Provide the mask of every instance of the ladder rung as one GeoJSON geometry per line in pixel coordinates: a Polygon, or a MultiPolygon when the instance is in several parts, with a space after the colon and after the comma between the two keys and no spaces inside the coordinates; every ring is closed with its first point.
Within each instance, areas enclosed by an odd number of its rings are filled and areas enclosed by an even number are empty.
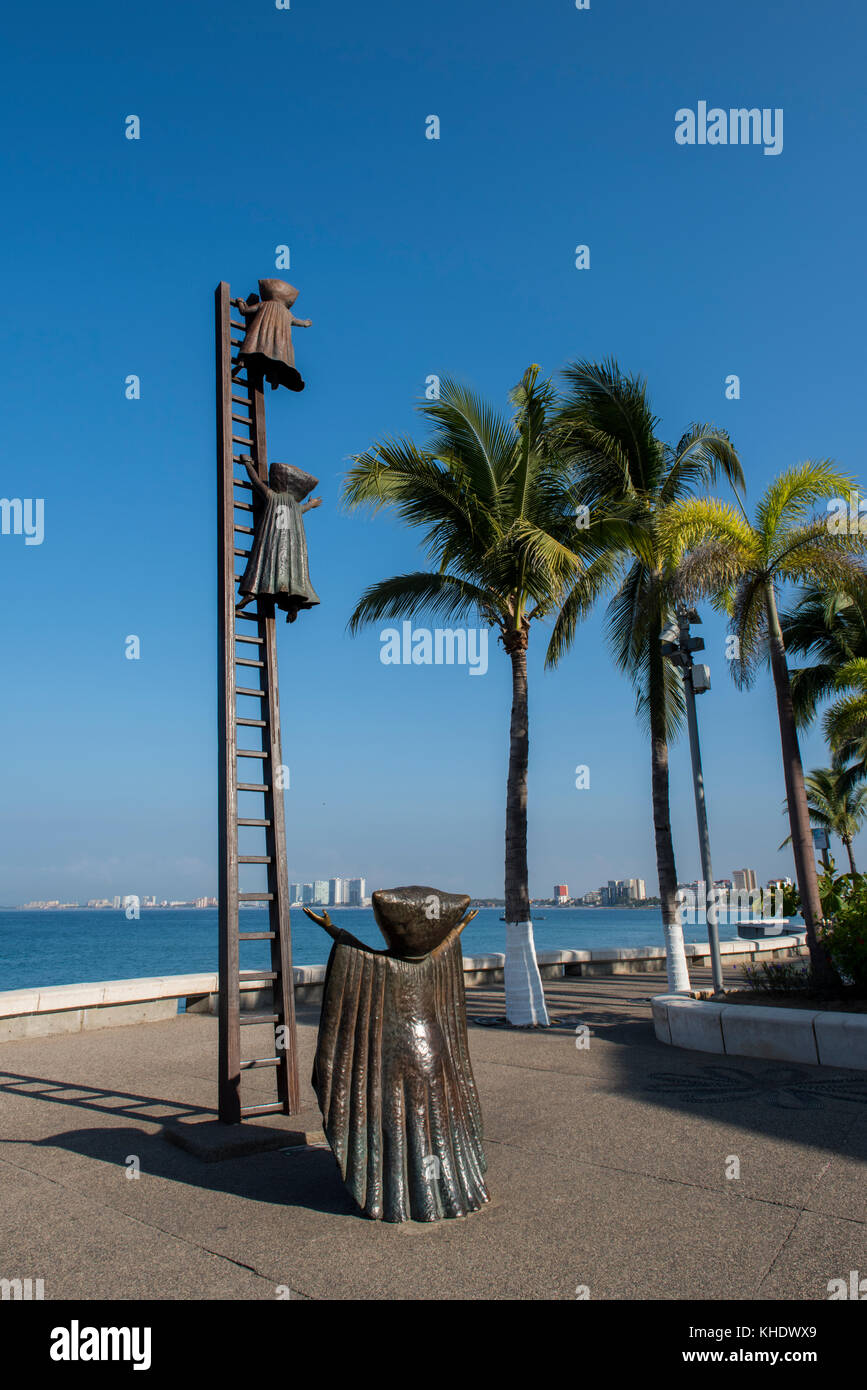
{"type": "Polygon", "coordinates": [[[236,665],[259,668],[264,669],[266,663],[258,659],[237,657],[235,659],[236,665]]]}
{"type": "Polygon", "coordinates": [[[275,1023],[280,1022],[280,1018],[278,1014],[274,1013],[258,1013],[251,1011],[241,1010],[239,1019],[241,1026],[246,1026],[263,1023],[275,1023]]]}
{"type": "Polygon", "coordinates": [[[254,442],[250,439],[246,439],[232,434],[231,439],[233,443],[240,444],[248,448],[252,448],[254,442]]]}
{"type": "Polygon", "coordinates": [[[264,690],[255,689],[240,687],[236,687],[236,694],[261,698],[264,698],[266,693],[264,690]]]}
{"type": "Polygon", "coordinates": [[[245,757],[263,760],[268,759],[270,756],[269,752],[249,750],[242,749],[237,749],[237,757],[245,757]]]}
{"type": "MultiPolygon", "coordinates": [[[[233,478],[233,482],[234,486],[240,488],[248,490],[252,492],[253,488],[251,483],[237,478],[233,478]]],[[[235,460],[233,461],[237,463],[239,461],[235,460]]]]}
{"type": "Polygon", "coordinates": [[[270,864],[272,860],[271,856],[245,856],[243,855],[238,857],[238,862],[242,864],[270,864]]]}
{"type": "Polygon", "coordinates": [[[254,528],[241,525],[235,524],[233,528],[235,533],[254,535],[254,528]]]}
{"type": "Polygon", "coordinates": [[[237,783],[237,791],[245,791],[263,793],[271,792],[271,784],[257,784],[237,783]]]}
{"type": "MultiPolygon", "coordinates": [[[[249,398],[246,396],[237,396],[233,394],[231,396],[231,400],[236,403],[249,406],[249,398]]],[[[247,383],[237,383],[244,386],[247,383]]]]}
{"type": "Polygon", "coordinates": [[[273,1102],[271,1103],[253,1106],[241,1107],[241,1116],[268,1114],[271,1113],[283,1112],[284,1107],[282,1102],[273,1102]]]}
{"type": "Polygon", "coordinates": [[[250,423],[249,417],[247,417],[233,413],[231,413],[231,420],[240,423],[247,425],[250,423]]]}
{"type": "Polygon", "coordinates": [[[236,723],[240,725],[252,727],[267,727],[267,721],[236,716],[236,723]]]}
{"type": "MultiPolygon", "coordinates": [[[[234,548],[234,555],[237,557],[249,557],[250,551],[244,549],[234,548]]],[[[243,578],[242,574],[233,576],[237,579],[243,578]]]]}
{"type": "MultiPolygon", "coordinates": [[[[245,892],[239,894],[239,901],[273,901],[275,896],[274,894],[267,892],[245,892]]],[[[242,971],[241,978],[266,978],[265,976],[253,971],[252,975],[242,971]]],[[[276,974],[270,973],[267,978],[276,978],[276,974]]]]}
{"type": "MultiPolygon", "coordinates": [[[[241,619],[252,621],[259,622],[262,615],[257,614],[257,613],[244,610],[236,610],[235,615],[236,620],[241,619]]],[[[240,576],[235,576],[236,580],[240,576]]]]}
{"type": "Polygon", "coordinates": [[[252,505],[248,503],[235,500],[234,499],[233,504],[234,509],[241,510],[252,513],[254,509],[252,505]]]}
{"type": "Polygon", "coordinates": [[[241,826],[260,827],[266,828],[271,826],[272,822],[268,819],[254,818],[237,818],[237,825],[241,826]]]}
{"type": "Polygon", "coordinates": [[[242,322],[235,321],[229,318],[229,323],[230,327],[246,330],[246,324],[242,322]]]}
{"type": "Polygon", "coordinates": [[[237,635],[235,641],[251,644],[263,644],[263,640],[260,636],[237,635]]]}
{"type": "Polygon", "coordinates": [[[276,933],[272,932],[241,932],[238,937],[239,941],[254,940],[276,939],[276,933]]]}
{"type": "MultiPolygon", "coordinates": [[[[240,971],[238,977],[240,982],[247,982],[261,980],[274,980],[278,978],[277,972],[272,971],[253,970],[249,971],[240,971]]],[[[241,895],[242,898],[249,895],[241,895]]]]}
{"type": "Polygon", "coordinates": [[[274,1058],[264,1058],[245,1061],[240,1061],[240,1071],[268,1067],[278,1067],[283,1059],[279,1057],[274,1058]]]}

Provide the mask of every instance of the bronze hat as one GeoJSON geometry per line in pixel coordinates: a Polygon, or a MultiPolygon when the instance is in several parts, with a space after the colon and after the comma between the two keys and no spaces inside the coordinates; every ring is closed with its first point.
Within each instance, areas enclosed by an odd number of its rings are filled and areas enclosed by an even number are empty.
{"type": "Polygon", "coordinates": [[[279,301],[290,307],[298,297],[299,290],[287,282],[280,279],[272,278],[268,279],[259,279],[258,284],[262,300],[279,301]]]}
{"type": "Polygon", "coordinates": [[[371,900],[373,912],[378,925],[393,952],[400,957],[418,957],[426,955],[442,942],[457,925],[468,908],[470,900],[467,895],[443,892],[427,886],[411,885],[373,892],[371,900]]]}
{"type": "Polygon", "coordinates": [[[274,462],[270,465],[269,474],[269,485],[274,492],[292,492],[297,500],[303,500],[317,485],[319,480],[314,476],[295,466],[279,462],[274,462]]]}

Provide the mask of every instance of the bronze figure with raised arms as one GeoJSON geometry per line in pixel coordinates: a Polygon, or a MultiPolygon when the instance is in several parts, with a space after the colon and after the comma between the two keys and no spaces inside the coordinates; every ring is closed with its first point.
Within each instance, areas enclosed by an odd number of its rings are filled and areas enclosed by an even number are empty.
{"type": "Polygon", "coordinates": [[[334,925],[327,914],[303,910],[335,940],[328,962],[313,1077],[327,1136],[346,1185],[367,1217],[390,1222],[429,1221],[465,1216],[487,1204],[481,1113],[468,1048],[460,934],[476,912],[467,912],[469,897],[417,885],[373,892],[372,910],[389,947],[374,950],[334,925]]]}

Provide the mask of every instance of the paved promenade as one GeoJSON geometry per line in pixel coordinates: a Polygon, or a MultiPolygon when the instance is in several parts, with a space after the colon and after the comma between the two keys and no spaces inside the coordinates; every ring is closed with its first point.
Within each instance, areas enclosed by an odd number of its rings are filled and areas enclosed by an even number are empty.
{"type": "MultiPolygon", "coordinates": [[[[491,1206],[467,1220],[399,1227],[370,1223],[355,1213],[327,1148],[311,1147],[204,1163],[165,1140],[163,1123],[206,1116],[215,1106],[216,1019],[203,1016],[0,1044],[0,1277],[44,1278],[46,1299],[273,1299],[278,1285],[304,1299],[573,1299],[584,1286],[592,1299],[826,1299],[828,1280],[867,1270],[867,1077],[858,1072],[695,1054],[662,1045],[654,1037],[648,998],[666,988],[664,974],[545,982],[554,1027],[541,1034],[473,1023],[470,1044],[485,1117],[491,1206]],[[578,1022],[591,1029],[589,1048],[575,1047],[578,1022]],[[732,1155],[739,1161],[740,1178],[725,1177],[732,1155]],[[138,1156],[141,1176],[127,1178],[131,1156],[138,1156]]],[[[301,1010],[301,1072],[309,1108],[299,1125],[319,1124],[309,1081],[317,1011],[301,1010]]],[[[502,990],[468,990],[468,1012],[473,1020],[492,1020],[503,1013],[502,990]]],[[[706,972],[696,971],[693,984],[710,983],[706,972]]]]}

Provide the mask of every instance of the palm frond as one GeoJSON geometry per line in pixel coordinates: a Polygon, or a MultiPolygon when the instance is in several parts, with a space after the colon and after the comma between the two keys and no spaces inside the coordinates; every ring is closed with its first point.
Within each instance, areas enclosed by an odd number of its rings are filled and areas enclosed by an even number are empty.
{"type": "Polygon", "coordinates": [[[606,639],[616,663],[621,669],[628,673],[638,668],[644,657],[648,627],[652,627],[655,614],[651,582],[645,566],[636,561],[630,568],[619,588],[608,604],[606,639]]]}
{"type": "Polygon", "coordinates": [[[660,501],[665,505],[687,495],[696,485],[709,485],[721,474],[738,493],[744,490],[745,482],[742,467],[737,453],[727,432],[713,424],[695,423],[682,437],[675,449],[666,448],[667,475],[660,491],[660,501]]]}
{"type": "Polygon", "coordinates": [[[780,474],[770,485],[756,507],[756,530],[762,538],[765,555],[770,555],[780,529],[788,530],[803,523],[812,511],[818,501],[846,494],[854,487],[853,479],[838,470],[831,460],[807,461],[780,474]]]}
{"type": "MultiPolygon", "coordinates": [[[[585,360],[571,363],[561,372],[565,383],[564,403],[558,415],[558,426],[566,449],[584,471],[605,473],[615,460],[620,466],[620,489],[656,493],[664,472],[663,451],[656,434],[658,422],[651,409],[644,378],[626,375],[613,358],[599,363],[585,360]]],[[[611,484],[616,481],[611,468],[611,484]]]]}
{"type": "Polygon", "coordinates": [[[494,513],[498,511],[500,490],[515,465],[516,435],[513,425],[502,417],[485,401],[466,387],[449,377],[441,379],[439,400],[421,402],[419,410],[433,426],[430,441],[431,452],[449,465],[456,464],[465,476],[472,491],[483,505],[494,513]]]}
{"type": "Polygon", "coordinates": [[[767,656],[768,625],[766,591],[767,579],[762,572],[748,571],[741,579],[735,589],[731,607],[731,621],[732,635],[736,637],[738,646],[737,654],[730,662],[731,674],[738,688],[747,688],[751,685],[759,665],[767,656]]]}
{"type": "Polygon", "coordinates": [[[711,541],[720,542],[729,548],[731,555],[727,576],[723,579],[723,587],[732,581],[733,576],[754,562],[756,546],[752,528],[742,515],[730,504],[715,498],[687,498],[669,503],[659,515],[659,525],[661,538],[668,552],[678,558],[703,543],[711,541]]]}
{"type": "Polygon", "coordinates": [[[545,664],[547,668],[555,667],[573,643],[579,622],[586,618],[597,600],[616,579],[622,568],[622,558],[615,551],[609,551],[593,560],[572,585],[560,605],[552,630],[546,655],[545,664]]]}
{"type": "Polygon", "coordinates": [[[381,620],[411,618],[423,612],[449,618],[465,617],[475,613],[485,622],[503,621],[503,616],[497,607],[496,596],[484,589],[448,574],[424,572],[414,572],[381,580],[365,590],[349,620],[348,629],[353,635],[364,626],[381,620]]]}

